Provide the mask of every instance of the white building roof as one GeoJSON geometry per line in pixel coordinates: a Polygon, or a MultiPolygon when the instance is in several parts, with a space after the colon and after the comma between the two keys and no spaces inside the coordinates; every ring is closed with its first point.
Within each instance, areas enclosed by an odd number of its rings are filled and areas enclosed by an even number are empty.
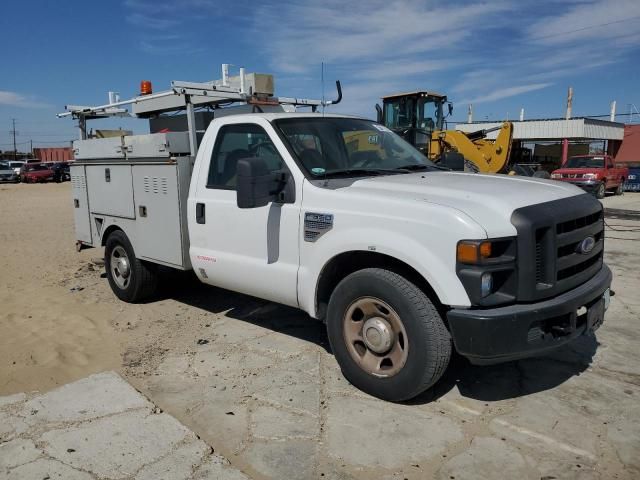
{"type": "MultiPolygon", "coordinates": [[[[512,139],[529,141],[534,140],[557,140],[562,139],[583,140],[587,139],[602,140],[622,140],[624,136],[624,124],[620,123],[588,118],[575,118],[570,120],[560,119],[513,121],[514,130],[512,139]]],[[[467,133],[501,126],[502,122],[488,122],[486,123],[466,123],[456,124],[456,129],[467,133]]],[[[497,131],[488,134],[487,138],[496,139],[497,131]]]]}

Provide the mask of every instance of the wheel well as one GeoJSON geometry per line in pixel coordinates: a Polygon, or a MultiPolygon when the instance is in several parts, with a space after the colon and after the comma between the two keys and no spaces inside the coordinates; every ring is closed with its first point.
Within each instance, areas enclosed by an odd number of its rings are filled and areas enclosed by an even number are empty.
{"type": "Polygon", "coordinates": [[[323,268],[320,275],[316,292],[316,309],[318,318],[324,319],[331,294],[340,281],[352,273],[367,268],[382,268],[398,274],[410,281],[424,292],[431,299],[438,310],[443,308],[434,290],[424,277],[411,266],[391,256],[375,252],[365,251],[350,251],[338,255],[332,258],[323,268]]]}
{"type": "Polygon", "coordinates": [[[106,245],[106,241],[111,234],[115,231],[119,231],[117,230],[123,231],[123,229],[116,225],[112,225],[107,228],[102,236],[101,243],[102,247],[106,245]]]}

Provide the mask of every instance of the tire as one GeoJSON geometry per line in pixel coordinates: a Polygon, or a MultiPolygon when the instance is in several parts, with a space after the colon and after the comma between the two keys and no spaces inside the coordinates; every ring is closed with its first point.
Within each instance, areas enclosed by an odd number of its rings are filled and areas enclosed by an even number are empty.
{"type": "Polygon", "coordinates": [[[604,183],[600,183],[596,191],[596,198],[601,199],[605,198],[606,194],[606,190],[605,185],[604,183]]]}
{"type": "Polygon", "coordinates": [[[449,363],[452,348],[450,335],[434,305],[425,293],[402,276],[387,270],[372,268],[358,271],[349,275],[338,284],[330,298],[327,319],[328,337],[336,359],[346,379],[359,389],[378,398],[395,402],[411,399],[429,388],[439,380],[449,363]],[[394,328],[393,343],[388,352],[379,354],[370,349],[362,333],[365,323],[391,320],[388,325],[395,324],[394,315],[400,319],[400,331],[394,328]],[[359,329],[362,341],[354,339],[351,332],[359,329]],[[388,357],[404,355],[404,361],[391,361],[388,357]],[[358,312],[360,305],[367,305],[370,300],[375,307],[365,306],[358,312]],[[367,369],[372,357],[375,368],[367,369]],[[370,308],[377,308],[372,315],[370,308]]]}
{"type": "Polygon", "coordinates": [[[137,259],[129,239],[123,231],[117,230],[110,234],[106,241],[105,248],[105,269],[110,286],[114,293],[119,299],[129,303],[137,303],[147,299],[155,293],[157,286],[157,272],[155,266],[137,259]]]}
{"type": "Polygon", "coordinates": [[[619,196],[624,194],[624,179],[622,179],[620,184],[618,186],[615,191],[615,195],[619,196]]]}

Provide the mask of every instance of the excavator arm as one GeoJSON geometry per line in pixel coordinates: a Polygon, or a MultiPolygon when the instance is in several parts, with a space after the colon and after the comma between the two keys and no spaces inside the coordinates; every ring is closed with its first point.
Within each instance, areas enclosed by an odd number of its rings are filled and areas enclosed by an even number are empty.
{"type": "Polygon", "coordinates": [[[466,162],[472,163],[471,168],[476,169],[481,173],[498,173],[506,170],[508,165],[513,133],[513,124],[509,122],[504,122],[501,127],[495,128],[500,130],[495,141],[485,139],[490,130],[474,132],[470,134],[455,130],[444,130],[432,132],[431,147],[429,153],[430,159],[437,160],[445,152],[457,152],[464,156],[466,162]]]}

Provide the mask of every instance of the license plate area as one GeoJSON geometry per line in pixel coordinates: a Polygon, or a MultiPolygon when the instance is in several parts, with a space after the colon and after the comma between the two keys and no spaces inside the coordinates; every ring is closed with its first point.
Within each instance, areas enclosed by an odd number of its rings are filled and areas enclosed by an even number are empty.
{"type": "Polygon", "coordinates": [[[605,298],[603,297],[590,307],[587,312],[587,329],[590,331],[596,331],[602,324],[604,319],[605,307],[605,298]]]}

